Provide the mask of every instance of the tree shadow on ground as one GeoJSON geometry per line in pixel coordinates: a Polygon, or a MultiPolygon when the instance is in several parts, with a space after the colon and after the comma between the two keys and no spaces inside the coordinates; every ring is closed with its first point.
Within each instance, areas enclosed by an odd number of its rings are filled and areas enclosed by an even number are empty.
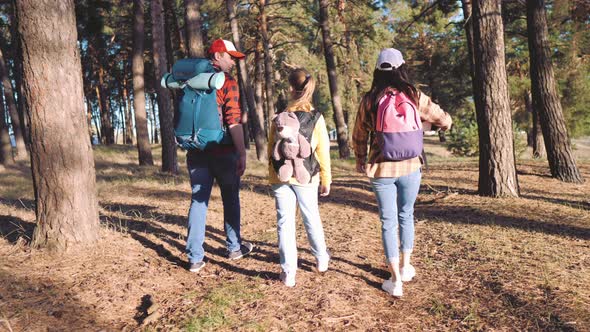
{"type": "MultiPolygon", "coordinates": [[[[13,331],[56,331],[67,330],[71,331],[98,330],[105,328],[112,328],[113,326],[101,320],[91,305],[79,301],[74,298],[75,294],[71,293],[69,286],[51,281],[35,280],[34,278],[11,275],[0,270],[0,299],[3,304],[0,308],[0,320],[10,324],[13,331]]],[[[0,327],[5,327],[1,323],[0,327]]]]}
{"type": "MultiPolygon", "coordinates": [[[[549,197],[539,196],[528,194],[521,194],[521,198],[544,201],[550,203],[561,205],[568,207],[589,211],[590,209],[590,201],[579,201],[563,199],[549,197]]],[[[541,194],[546,194],[542,192],[538,192],[541,194]]]]}
{"type": "Polygon", "coordinates": [[[35,225],[34,223],[23,220],[17,217],[5,215],[0,215],[0,237],[5,238],[10,244],[15,244],[24,239],[26,244],[31,242],[33,232],[35,225]]]}
{"type": "MultiPolygon", "coordinates": [[[[120,218],[101,215],[101,220],[111,228],[117,230],[128,233],[132,238],[140,243],[146,248],[152,250],[160,256],[174,265],[188,269],[188,261],[174,254],[163,245],[150,240],[147,235],[155,236],[159,240],[167,244],[183,253],[185,252],[185,235],[167,229],[158,225],[154,222],[141,221],[133,218],[120,218]]],[[[278,278],[277,274],[269,271],[251,270],[229,263],[225,246],[225,232],[207,224],[205,237],[206,241],[203,245],[205,252],[205,261],[212,263],[233,272],[248,276],[257,276],[265,278],[278,278]],[[222,246],[214,246],[207,244],[207,240],[213,240],[222,246]]],[[[140,211],[144,213],[150,212],[150,218],[154,218],[158,222],[168,223],[178,225],[178,220],[183,219],[182,226],[186,226],[186,217],[154,213],[155,208],[143,205],[134,205],[116,204],[108,206],[116,211],[123,211],[130,214],[140,211]]],[[[249,256],[259,261],[270,262],[275,262],[276,258],[272,252],[263,250],[259,247],[249,256]]],[[[261,242],[260,244],[269,245],[261,242]]]]}
{"type": "Polygon", "coordinates": [[[496,226],[518,229],[530,232],[538,232],[550,235],[573,237],[586,240],[590,239],[590,229],[573,225],[553,223],[530,219],[522,217],[516,217],[504,216],[472,208],[449,206],[443,206],[418,203],[414,214],[420,219],[426,219],[435,222],[445,222],[455,224],[481,225],[496,226]]]}

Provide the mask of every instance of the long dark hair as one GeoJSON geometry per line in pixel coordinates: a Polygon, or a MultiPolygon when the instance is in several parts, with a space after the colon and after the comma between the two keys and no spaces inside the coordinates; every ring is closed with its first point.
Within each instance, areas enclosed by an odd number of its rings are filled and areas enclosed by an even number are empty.
{"type": "Polygon", "coordinates": [[[414,85],[410,83],[408,72],[408,67],[405,63],[400,66],[389,71],[375,69],[373,75],[373,80],[371,88],[365,97],[365,100],[368,104],[369,109],[375,112],[377,107],[374,107],[387,88],[393,88],[404,93],[417,105],[419,97],[418,92],[414,85]]]}

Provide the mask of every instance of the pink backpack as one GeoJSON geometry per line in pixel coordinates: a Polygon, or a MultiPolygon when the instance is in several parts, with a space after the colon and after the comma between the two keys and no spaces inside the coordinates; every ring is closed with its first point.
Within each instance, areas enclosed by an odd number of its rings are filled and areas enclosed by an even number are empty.
{"type": "Polygon", "coordinates": [[[388,90],[378,102],[376,125],[376,139],[381,149],[381,153],[384,160],[397,161],[411,159],[421,155],[423,148],[423,136],[422,125],[416,105],[412,101],[406,94],[395,90],[388,90]]]}

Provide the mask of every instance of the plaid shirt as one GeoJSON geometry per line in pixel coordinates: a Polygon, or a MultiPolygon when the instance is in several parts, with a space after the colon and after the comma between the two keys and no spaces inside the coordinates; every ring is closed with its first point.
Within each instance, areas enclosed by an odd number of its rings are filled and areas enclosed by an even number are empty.
{"type": "Polygon", "coordinates": [[[225,81],[223,87],[217,91],[217,101],[220,115],[222,118],[224,125],[228,126],[234,124],[241,124],[241,116],[239,88],[236,80],[227,73],[225,73],[225,81]]]}
{"type": "MultiPolygon", "coordinates": [[[[380,147],[374,139],[375,129],[375,114],[371,109],[371,104],[367,93],[363,98],[360,104],[353,133],[353,146],[357,162],[366,162],[366,170],[367,176],[371,178],[388,177],[399,177],[407,175],[419,169],[422,164],[420,157],[416,157],[408,160],[398,161],[387,161],[382,159],[381,154],[380,147]],[[370,150],[368,151],[368,143],[370,143],[370,150]]],[[[429,122],[444,130],[448,129],[452,124],[452,120],[449,114],[445,112],[427,96],[419,91],[418,111],[423,122],[429,122]]]]}

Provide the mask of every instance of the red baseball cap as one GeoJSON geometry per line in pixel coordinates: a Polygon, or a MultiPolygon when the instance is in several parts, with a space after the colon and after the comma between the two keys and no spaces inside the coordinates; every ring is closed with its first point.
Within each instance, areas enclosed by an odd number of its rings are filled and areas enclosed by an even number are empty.
{"type": "Polygon", "coordinates": [[[214,54],[216,52],[224,52],[229,53],[232,57],[240,59],[245,57],[245,54],[239,52],[231,41],[229,41],[221,39],[218,39],[214,41],[213,42],[208,50],[209,55],[210,54],[214,54]]]}

